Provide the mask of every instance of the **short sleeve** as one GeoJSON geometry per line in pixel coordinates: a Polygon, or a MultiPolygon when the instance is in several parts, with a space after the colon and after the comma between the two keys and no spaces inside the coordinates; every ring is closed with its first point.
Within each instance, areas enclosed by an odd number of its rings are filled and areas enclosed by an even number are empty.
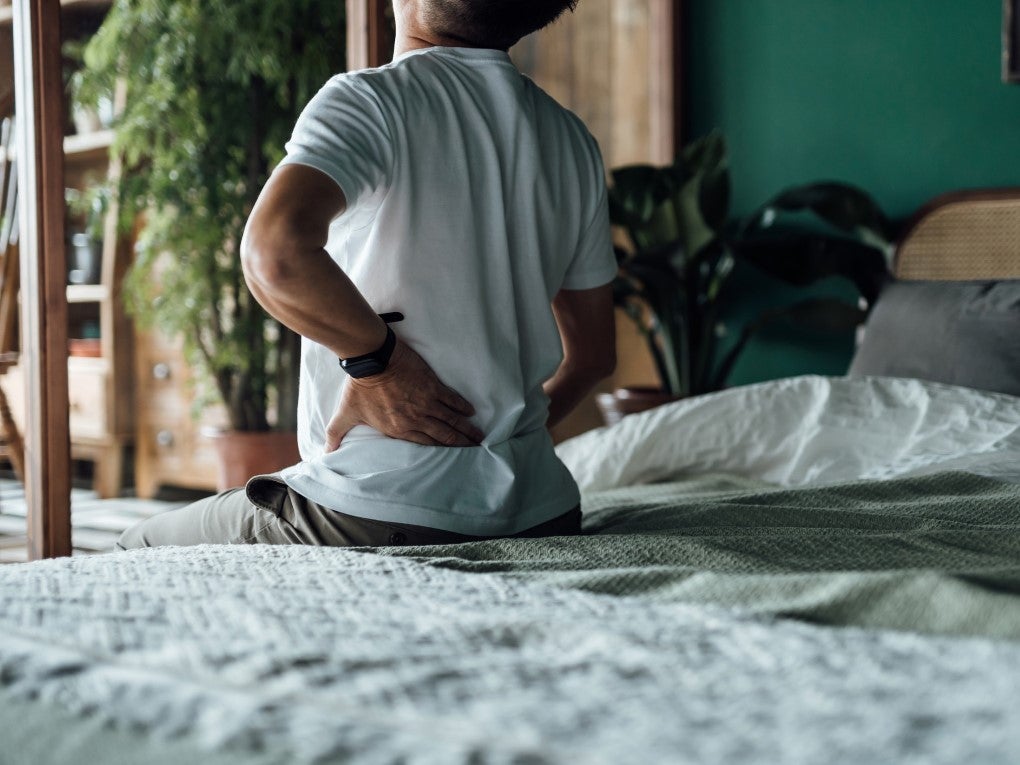
{"type": "Polygon", "coordinates": [[[608,208],[608,192],[602,176],[600,165],[599,200],[596,204],[594,215],[580,239],[579,244],[569,265],[562,284],[562,289],[577,290],[590,289],[604,285],[612,281],[618,269],[612,241],[608,208]]]}
{"type": "Polygon", "coordinates": [[[286,155],[279,165],[300,164],[316,168],[334,180],[344,193],[348,207],[354,207],[359,199],[388,184],[393,152],[385,119],[375,98],[349,76],[339,75],[329,81],[308,104],[299,117],[286,148],[286,155]]]}

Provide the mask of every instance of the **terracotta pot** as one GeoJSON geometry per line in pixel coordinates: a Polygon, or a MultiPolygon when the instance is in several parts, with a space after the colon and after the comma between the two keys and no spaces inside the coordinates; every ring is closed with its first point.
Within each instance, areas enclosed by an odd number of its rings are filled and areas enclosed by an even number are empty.
{"type": "Polygon", "coordinates": [[[596,396],[596,404],[607,426],[618,423],[624,416],[645,411],[661,405],[677,401],[681,398],[670,394],[658,388],[642,387],[619,388],[611,393],[601,393],[596,396]]]}
{"type": "Polygon", "coordinates": [[[275,431],[257,432],[210,430],[204,430],[203,435],[213,439],[219,458],[217,487],[219,491],[242,486],[253,476],[275,472],[300,461],[296,433],[275,431]]]}

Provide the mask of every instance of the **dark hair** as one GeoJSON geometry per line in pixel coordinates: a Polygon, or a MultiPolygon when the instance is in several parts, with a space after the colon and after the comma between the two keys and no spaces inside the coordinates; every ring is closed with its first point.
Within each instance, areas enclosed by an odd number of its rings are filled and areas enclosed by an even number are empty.
{"type": "Polygon", "coordinates": [[[422,5],[426,22],[432,31],[447,37],[480,47],[507,49],[523,37],[548,25],[558,18],[566,9],[574,10],[579,0],[423,0],[422,5]]]}

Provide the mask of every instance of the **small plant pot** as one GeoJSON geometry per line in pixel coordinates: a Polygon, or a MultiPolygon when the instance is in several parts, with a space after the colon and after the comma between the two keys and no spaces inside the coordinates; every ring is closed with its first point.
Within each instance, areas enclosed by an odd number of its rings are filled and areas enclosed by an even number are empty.
{"type": "Polygon", "coordinates": [[[604,393],[596,395],[596,404],[606,425],[614,425],[623,419],[627,415],[642,412],[662,405],[680,400],[682,397],[672,395],[658,388],[644,387],[629,387],[618,389],[610,393],[604,393]]]}
{"type": "Polygon", "coordinates": [[[300,461],[296,433],[283,431],[252,432],[211,429],[202,430],[203,435],[212,439],[219,457],[217,489],[221,491],[242,486],[253,476],[277,472],[300,461]]]}
{"type": "Polygon", "coordinates": [[[75,132],[79,135],[86,135],[95,133],[101,130],[104,126],[100,115],[97,109],[75,105],[71,109],[72,120],[75,128],[75,132]]]}
{"type": "Polygon", "coordinates": [[[71,267],[68,274],[68,281],[72,284],[95,284],[99,282],[102,256],[102,242],[94,239],[84,233],[74,233],[71,238],[72,247],[71,252],[71,267]]]}

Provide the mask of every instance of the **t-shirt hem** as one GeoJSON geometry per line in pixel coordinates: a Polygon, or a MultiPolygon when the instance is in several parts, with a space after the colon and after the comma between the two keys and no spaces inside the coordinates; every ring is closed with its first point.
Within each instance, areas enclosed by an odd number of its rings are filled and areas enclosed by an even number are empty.
{"type": "Polygon", "coordinates": [[[506,536],[516,534],[551,520],[568,512],[579,505],[580,497],[579,493],[568,499],[560,498],[531,507],[526,512],[507,517],[482,518],[475,516],[451,513],[450,511],[370,499],[327,488],[306,476],[284,474],[280,476],[290,488],[313,502],[347,515],[385,523],[395,523],[420,526],[443,531],[475,536],[506,536]],[[340,500],[344,501],[343,507],[336,507],[340,500]]]}
{"type": "Polygon", "coordinates": [[[578,290],[593,289],[609,283],[614,279],[618,270],[614,268],[611,272],[603,271],[584,273],[577,275],[573,275],[569,278],[564,280],[561,286],[562,289],[573,290],[578,290]]]}

